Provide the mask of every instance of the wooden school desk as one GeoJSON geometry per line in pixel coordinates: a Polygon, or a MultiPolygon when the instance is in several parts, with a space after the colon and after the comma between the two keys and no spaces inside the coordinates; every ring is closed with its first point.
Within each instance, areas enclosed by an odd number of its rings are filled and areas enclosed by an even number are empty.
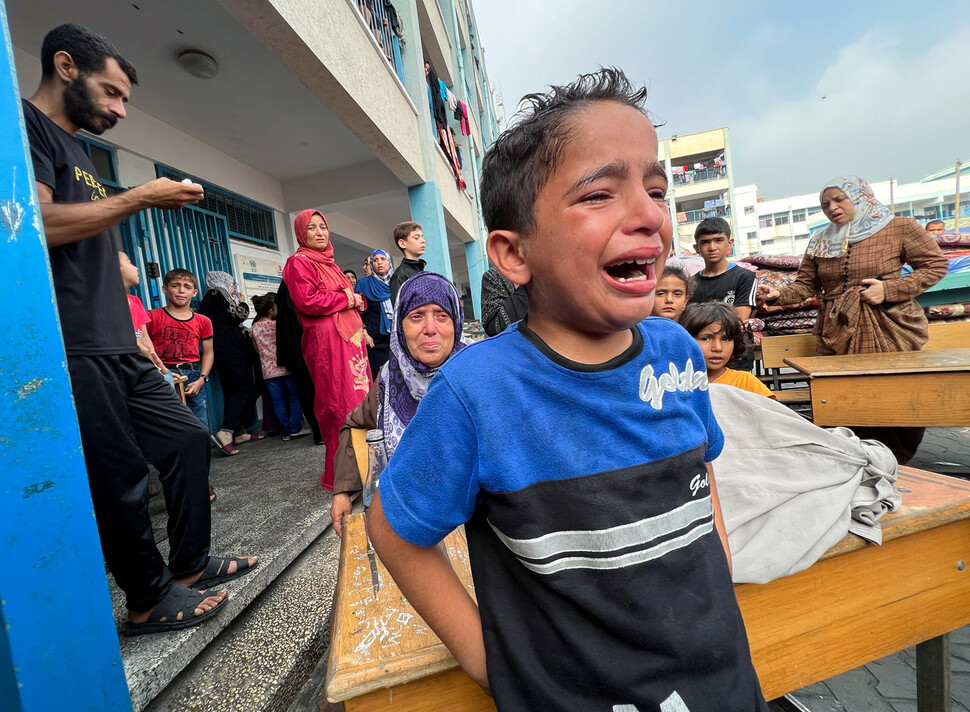
{"type": "MultiPolygon", "coordinates": [[[[851,534],[806,571],[765,584],[741,584],[734,587],[747,628],[753,660],[766,696],[769,700],[917,644],[920,711],[944,712],[949,694],[949,632],[970,622],[970,482],[907,468],[900,468],[901,510],[882,519],[884,544],[876,547],[851,534]]],[[[375,554],[373,567],[379,585],[375,585],[361,513],[345,519],[327,675],[327,698],[333,702],[344,701],[348,712],[377,710],[467,712],[495,711],[492,701],[457,667],[457,663],[404,599],[375,554]]],[[[449,556],[463,583],[473,592],[463,529],[445,539],[449,556]]]]}
{"type": "Polygon", "coordinates": [[[786,358],[785,363],[803,373],[809,378],[814,423],[821,426],[863,426],[942,427],[970,426],[970,348],[945,349],[872,354],[786,358]]]}

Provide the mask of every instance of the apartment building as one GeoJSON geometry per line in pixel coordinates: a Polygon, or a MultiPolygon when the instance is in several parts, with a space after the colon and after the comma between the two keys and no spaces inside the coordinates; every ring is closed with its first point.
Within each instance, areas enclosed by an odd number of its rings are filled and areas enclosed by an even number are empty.
{"type": "Polygon", "coordinates": [[[664,162],[670,188],[668,195],[671,220],[677,226],[674,248],[678,254],[694,254],[693,237],[697,224],[707,217],[723,217],[731,223],[733,232],[737,232],[732,208],[735,198],[728,129],[724,127],[685,135],[675,135],[661,140],[658,150],[660,160],[664,162]]]}
{"type": "Polygon", "coordinates": [[[83,136],[105,186],[117,192],[160,176],[192,180],[206,186],[206,202],[177,212],[149,211],[132,217],[117,229],[118,245],[129,253],[144,275],[140,294],[147,307],[160,306],[160,276],[177,265],[199,273],[218,268],[234,274],[246,297],[276,290],[283,264],[296,247],[291,220],[300,209],[317,208],[328,216],[338,265],[359,270],[363,258],[379,247],[399,257],[391,236],[394,225],[407,219],[421,222],[426,239],[428,268],[453,278],[468,300],[469,314],[477,311],[480,277],[484,270],[484,230],[478,202],[478,165],[498,131],[484,56],[470,0],[178,0],[106,3],[101,0],[7,0],[6,4],[20,92],[30,96],[40,80],[39,52],[43,36],[54,26],[68,22],[83,24],[109,39],[138,70],[140,83],[132,92],[127,118],[100,137],[83,136]],[[426,60],[442,83],[450,105],[444,127],[437,126],[430,110],[426,60]]]}

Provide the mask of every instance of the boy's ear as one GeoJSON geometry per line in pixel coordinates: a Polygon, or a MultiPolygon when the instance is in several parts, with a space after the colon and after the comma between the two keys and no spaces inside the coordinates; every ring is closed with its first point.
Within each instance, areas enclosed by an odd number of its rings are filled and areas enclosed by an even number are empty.
{"type": "Polygon", "coordinates": [[[488,235],[486,247],[489,260],[503,276],[518,285],[527,284],[531,279],[531,271],[525,259],[522,242],[523,238],[521,234],[515,231],[501,230],[495,230],[488,235]]]}

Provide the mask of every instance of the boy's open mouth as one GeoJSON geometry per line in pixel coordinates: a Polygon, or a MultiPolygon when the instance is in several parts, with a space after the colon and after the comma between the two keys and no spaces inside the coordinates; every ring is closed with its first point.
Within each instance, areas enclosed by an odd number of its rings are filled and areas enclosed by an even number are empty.
{"type": "Polygon", "coordinates": [[[605,271],[613,278],[620,282],[641,281],[647,279],[650,266],[654,263],[656,258],[650,258],[648,259],[637,259],[626,261],[611,265],[605,266],[605,271]]]}

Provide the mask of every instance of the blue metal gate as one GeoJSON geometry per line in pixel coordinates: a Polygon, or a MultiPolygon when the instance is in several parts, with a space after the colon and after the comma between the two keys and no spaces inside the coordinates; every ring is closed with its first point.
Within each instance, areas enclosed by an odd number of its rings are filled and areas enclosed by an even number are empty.
{"type": "MultiPolygon", "coordinates": [[[[205,275],[208,271],[219,270],[235,275],[231,255],[227,220],[221,215],[192,206],[177,210],[154,209],[136,214],[123,223],[121,232],[123,248],[139,269],[142,279],[136,291],[148,309],[164,306],[165,301],[161,292],[162,280],[167,272],[176,268],[186,269],[195,275],[199,284],[199,293],[193,303],[195,309],[206,290],[205,275]],[[150,278],[148,267],[152,262],[158,265],[159,278],[150,278]]],[[[223,398],[217,372],[207,387],[209,421],[206,425],[213,431],[222,423],[223,398]]]]}

